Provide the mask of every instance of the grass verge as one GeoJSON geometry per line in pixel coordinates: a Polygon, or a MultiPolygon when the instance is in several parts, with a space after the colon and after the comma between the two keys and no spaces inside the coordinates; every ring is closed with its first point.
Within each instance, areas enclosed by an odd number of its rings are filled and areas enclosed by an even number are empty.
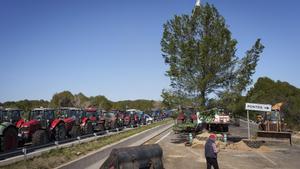
{"type": "Polygon", "coordinates": [[[0,167],[0,169],[45,169],[54,168],[59,166],[65,163],[80,157],[91,152],[118,141],[136,134],[154,127],[172,122],[172,120],[165,120],[145,126],[140,127],[130,130],[116,134],[96,139],[96,140],[89,142],[78,144],[70,147],[64,148],[53,149],[48,152],[43,153],[41,156],[35,157],[31,159],[25,160],[6,166],[0,167]]]}

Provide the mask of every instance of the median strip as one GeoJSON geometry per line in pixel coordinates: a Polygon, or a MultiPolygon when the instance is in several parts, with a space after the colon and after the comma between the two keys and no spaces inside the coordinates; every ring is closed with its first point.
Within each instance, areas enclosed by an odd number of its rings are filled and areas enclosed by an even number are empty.
{"type": "Polygon", "coordinates": [[[25,160],[6,166],[0,167],[5,169],[22,168],[26,169],[28,168],[32,169],[33,168],[54,168],[61,165],[65,163],[76,159],[105,146],[116,142],[136,134],[144,131],[161,125],[168,124],[172,122],[172,120],[166,120],[158,122],[152,124],[140,127],[120,133],[116,133],[116,134],[100,138],[96,140],[86,143],[78,144],[70,147],[64,148],[53,149],[48,152],[41,154],[41,156],[36,157],[32,159],[25,160]]]}

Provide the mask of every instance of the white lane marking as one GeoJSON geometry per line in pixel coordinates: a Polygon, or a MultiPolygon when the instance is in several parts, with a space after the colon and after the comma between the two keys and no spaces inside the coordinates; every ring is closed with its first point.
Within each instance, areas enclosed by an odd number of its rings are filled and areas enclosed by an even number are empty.
{"type": "Polygon", "coordinates": [[[259,154],[259,155],[267,160],[275,166],[277,166],[277,164],[272,160],[263,154],[258,152],[256,153],[259,154]]]}
{"type": "Polygon", "coordinates": [[[154,143],[156,144],[163,140],[164,139],[169,135],[170,135],[171,132],[168,132],[167,134],[162,137],[157,141],[154,143]]]}

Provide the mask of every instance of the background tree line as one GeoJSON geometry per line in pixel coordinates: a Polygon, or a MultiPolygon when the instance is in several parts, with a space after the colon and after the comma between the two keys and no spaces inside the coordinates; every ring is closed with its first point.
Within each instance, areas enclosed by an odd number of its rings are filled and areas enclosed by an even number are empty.
{"type": "Polygon", "coordinates": [[[50,107],[54,108],[65,107],[78,107],[83,108],[90,107],[94,107],[108,111],[114,109],[123,110],[131,108],[139,109],[145,111],[150,111],[153,109],[161,109],[163,104],[159,101],[149,100],[127,100],[114,102],[101,95],[88,97],[83,94],[84,93],[73,94],[69,91],[62,91],[64,92],[55,93],[50,101],[42,100],[31,100],[11,101],[0,103],[0,106],[6,108],[18,108],[28,112],[34,108],[43,107],[50,107]]]}

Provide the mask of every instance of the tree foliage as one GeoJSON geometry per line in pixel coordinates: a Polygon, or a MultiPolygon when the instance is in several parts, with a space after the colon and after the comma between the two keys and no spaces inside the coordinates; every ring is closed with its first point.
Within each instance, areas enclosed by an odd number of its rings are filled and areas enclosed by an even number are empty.
{"type": "Polygon", "coordinates": [[[48,107],[49,105],[49,101],[43,100],[30,100],[24,99],[26,100],[15,101],[11,101],[5,102],[1,105],[5,108],[17,108],[21,109],[25,111],[29,111],[33,109],[33,108],[44,107],[48,107]]]}
{"type": "Polygon", "coordinates": [[[251,82],[251,77],[255,70],[256,65],[263,48],[263,46],[258,39],[252,49],[246,52],[246,56],[240,60],[235,56],[237,41],[231,37],[231,33],[226,24],[224,19],[213,5],[207,4],[203,6],[195,8],[192,15],[186,15],[176,16],[164,24],[164,30],[161,42],[162,51],[165,62],[169,67],[166,73],[170,78],[171,82],[171,86],[174,90],[183,92],[191,97],[199,98],[200,107],[204,108],[207,103],[207,96],[213,93],[217,94],[226,90],[235,90],[235,92],[243,91],[251,82]]]}
{"type": "Polygon", "coordinates": [[[155,108],[155,104],[158,104],[153,100],[144,100],[140,99],[142,100],[136,100],[130,101],[132,100],[127,100],[115,102],[113,104],[113,109],[115,109],[124,110],[133,108],[138,109],[145,111],[151,111],[152,108],[155,108]]]}
{"type": "Polygon", "coordinates": [[[108,111],[114,109],[124,110],[132,108],[139,109],[145,111],[150,111],[153,109],[163,109],[161,101],[147,100],[127,100],[114,102],[101,95],[88,97],[83,94],[84,93],[73,94],[69,91],[62,91],[64,92],[55,93],[52,98],[50,102],[43,100],[31,100],[11,101],[0,103],[0,106],[6,108],[18,108],[23,110],[27,112],[33,109],[33,108],[46,107],[58,108],[61,107],[76,107],[81,108],[94,107],[108,111]]]}
{"type": "Polygon", "coordinates": [[[194,100],[192,98],[188,98],[188,96],[184,95],[185,94],[179,91],[168,90],[164,89],[162,92],[161,96],[163,99],[163,101],[162,102],[165,107],[169,109],[176,108],[185,107],[189,107],[193,106],[194,100]]]}
{"type": "Polygon", "coordinates": [[[53,95],[50,105],[55,108],[62,107],[73,107],[74,105],[74,98],[73,94],[69,91],[62,91],[64,92],[57,93],[53,95]]]}
{"type": "Polygon", "coordinates": [[[286,121],[291,128],[295,128],[300,129],[300,89],[295,87],[290,84],[286,82],[276,81],[274,81],[266,77],[263,77],[258,79],[253,88],[251,88],[246,97],[246,101],[249,102],[259,103],[270,104],[274,105],[274,104],[282,102],[284,103],[283,111],[285,114],[286,121]]]}
{"type": "Polygon", "coordinates": [[[94,96],[90,97],[90,104],[91,102],[90,106],[96,107],[100,109],[109,110],[110,110],[112,106],[112,102],[108,100],[105,96],[99,95],[94,97],[92,97],[94,96]]]}

